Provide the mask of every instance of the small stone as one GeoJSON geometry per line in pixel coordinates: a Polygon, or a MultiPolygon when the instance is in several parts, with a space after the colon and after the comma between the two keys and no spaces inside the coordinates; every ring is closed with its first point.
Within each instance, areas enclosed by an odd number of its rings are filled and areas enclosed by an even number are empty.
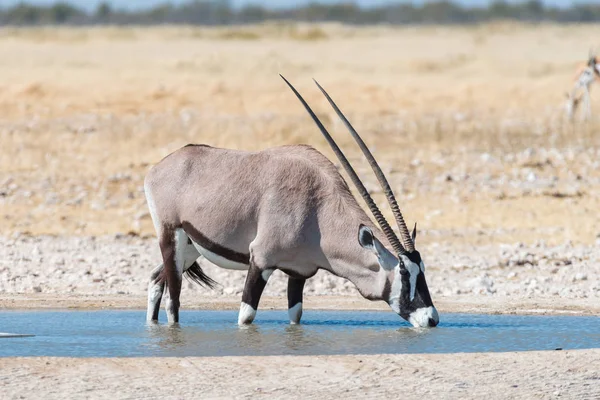
{"type": "Polygon", "coordinates": [[[574,278],[573,281],[583,281],[587,280],[587,275],[583,273],[577,273],[574,278]]]}

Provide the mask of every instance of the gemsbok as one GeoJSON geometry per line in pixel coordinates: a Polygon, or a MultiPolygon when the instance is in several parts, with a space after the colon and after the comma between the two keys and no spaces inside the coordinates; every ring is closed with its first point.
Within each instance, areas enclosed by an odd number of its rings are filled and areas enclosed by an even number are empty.
{"type": "Polygon", "coordinates": [[[573,87],[570,92],[566,93],[567,100],[566,105],[566,112],[569,120],[573,119],[578,107],[583,99],[585,106],[585,110],[583,115],[583,119],[586,120],[591,117],[591,101],[590,92],[592,83],[600,80],[600,64],[598,61],[598,57],[590,50],[587,63],[579,66],[575,74],[573,87]]]}
{"type": "Polygon", "coordinates": [[[147,320],[157,321],[163,292],[167,294],[165,306],[169,323],[178,323],[182,277],[184,273],[200,284],[211,287],[216,283],[202,271],[196,260],[201,256],[220,267],[247,271],[238,320],[239,325],[250,324],[254,320],[261,295],[272,272],[277,268],[288,275],[287,295],[289,319],[292,324],[299,323],[302,313],[303,288],[306,280],[322,269],[352,282],[365,299],[386,301],[393,311],[416,327],[435,327],[440,319],[432,301],[425,279],[425,268],[420,254],[415,248],[416,226],[410,234],[394,195],[382,171],[364,142],[322,87],[318,86],[360,147],[383,189],[397,223],[402,243],[385,219],[349,162],[315,114],[294,87],[282,76],[315,122],[371,211],[381,230],[376,227],[358,203],[334,164],[318,151],[308,145],[289,145],[253,152],[216,148],[205,145],[188,145],[168,155],[151,169],[145,178],[145,194],[159,242],[163,263],[152,271],[148,289],[147,320]]]}

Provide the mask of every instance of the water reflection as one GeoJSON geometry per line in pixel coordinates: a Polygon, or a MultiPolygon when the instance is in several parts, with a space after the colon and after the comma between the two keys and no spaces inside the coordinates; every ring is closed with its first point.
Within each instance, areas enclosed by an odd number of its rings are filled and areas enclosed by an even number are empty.
{"type": "Polygon", "coordinates": [[[323,341],[318,339],[320,338],[307,333],[303,325],[299,324],[295,324],[286,326],[283,337],[283,341],[286,348],[294,352],[297,352],[304,348],[308,346],[322,344],[323,341]]]}
{"type": "Polygon", "coordinates": [[[304,324],[289,325],[285,311],[263,311],[252,326],[237,327],[237,313],[228,311],[187,311],[182,317],[183,324],[145,323],[143,313],[135,311],[61,312],[45,311],[41,312],[14,312],[0,313],[0,326],[6,330],[19,332],[35,326],[36,337],[15,339],[1,338],[0,356],[72,356],[76,357],[177,356],[276,355],[377,354],[388,353],[430,353],[541,350],[558,348],[571,349],[597,347],[600,342],[600,317],[521,316],[446,314],[442,323],[435,329],[413,328],[387,313],[367,312],[312,311],[306,314],[304,324]],[[70,324],[63,324],[67,318],[70,324]]]}
{"type": "Polygon", "coordinates": [[[149,340],[148,345],[164,350],[171,350],[186,344],[185,332],[182,328],[180,324],[170,324],[162,325],[155,323],[146,323],[146,331],[149,340]]]}
{"type": "Polygon", "coordinates": [[[436,347],[435,339],[440,337],[441,329],[414,328],[408,325],[398,327],[397,321],[368,318],[349,320],[328,318],[320,319],[312,318],[301,324],[291,325],[284,320],[274,319],[266,319],[250,325],[239,326],[234,322],[224,319],[215,318],[190,321],[189,325],[147,323],[146,328],[146,341],[142,346],[156,355],[202,355],[213,356],[236,355],[303,354],[387,353],[409,352],[415,347],[429,352],[436,347]]]}

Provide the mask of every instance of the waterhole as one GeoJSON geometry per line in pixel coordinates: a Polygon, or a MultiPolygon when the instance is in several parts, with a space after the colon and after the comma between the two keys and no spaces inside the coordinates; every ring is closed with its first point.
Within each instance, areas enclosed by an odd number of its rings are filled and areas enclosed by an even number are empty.
{"type": "MultiPolygon", "coordinates": [[[[404,353],[494,352],[537,350],[576,349],[600,347],[600,316],[529,316],[443,313],[437,328],[417,330],[391,312],[375,311],[328,311],[306,310],[301,325],[289,325],[286,311],[259,310],[254,325],[241,328],[237,326],[237,311],[181,310],[180,325],[147,324],[144,311],[6,311],[0,313],[0,332],[36,335],[31,337],[0,337],[0,356],[138,357],[156,356],[309,355],[404,353]]],[[[161,322],[166,319],[161,313],[161,322]]]]}

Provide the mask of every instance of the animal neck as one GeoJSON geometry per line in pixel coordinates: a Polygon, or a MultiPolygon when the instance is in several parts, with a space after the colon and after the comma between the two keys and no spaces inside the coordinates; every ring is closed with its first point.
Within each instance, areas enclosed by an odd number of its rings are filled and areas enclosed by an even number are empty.
{"type": "MultiPolygon", "coordinates": [[[[376,255],[372,252],[362,247],[358,241],[358,229],[360,222],[355,221],[339,227],[337,232],[344,232],[344,235],[337,235],[338,240],[323,247],[323,251],[328,264],[327,269],[332,273],[337,276],[347,279],[354,284],[362,296],[370,300],[387,300],[391,288],[390,279],[390,273],[386,271],[380,266],[376,255]]],[[[369,226],[373,231],[377,238],[383,239],[383,234],[367,219],[363,224],[369,226]]]]}
{"type": "Polygon", "coordinates": [[[372,301],[379,300],[383,300],[387,302],[389,298],[389,294],[391,290],[391,284],[389,280],[389,273],[381,268],[376,271],[357,265],[348,265],[338,276],[344,277],[354,284],[362,296],[367,299],[372,301]]]}

